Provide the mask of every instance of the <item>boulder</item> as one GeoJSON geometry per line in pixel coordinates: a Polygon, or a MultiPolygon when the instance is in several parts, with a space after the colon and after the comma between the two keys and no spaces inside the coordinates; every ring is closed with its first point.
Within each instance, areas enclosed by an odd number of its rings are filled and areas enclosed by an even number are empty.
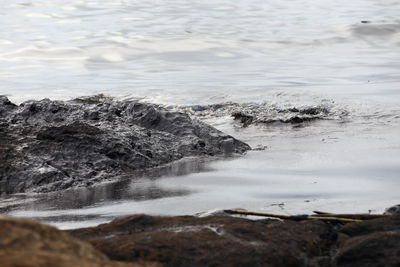
{"type": "Polygon", "coordinates": [[[231,155],[233,153],[242,153],[251,148],[246,144],[214,128],[181,112],[172,112],[154,104],[142,103],[138,101],[116,101],[100,95],[92,97],[82,98],[64,102],[46,99],[39,101],[27,101],[18,106],[12,103],[4,96],[0,98],[0,194],[7,194],[25,192],[47,192],[65,189],[76,186],[87,186],[106,180],[116,179],[121,176],[134,176],[138,171],[163,165],[185,157],[200,156],[231,155]]]}
{"type": "Polygon", "coordinates": [[[136,261],[142,258],[153,261],[158,261],[167,266],[316,266],[329,260],[329,249],[336,240],[336,233],[333,226],[319,221],[296,222],[290,221],[281,222],[268,220],[254,221],[241,218],[214,216],[201,218],[189,216],[167,217],[155,217],[143,215],[133,215],[97,227],[67,231],[77,238],[88,241],[112,259],[124,261],[136,261]]]}

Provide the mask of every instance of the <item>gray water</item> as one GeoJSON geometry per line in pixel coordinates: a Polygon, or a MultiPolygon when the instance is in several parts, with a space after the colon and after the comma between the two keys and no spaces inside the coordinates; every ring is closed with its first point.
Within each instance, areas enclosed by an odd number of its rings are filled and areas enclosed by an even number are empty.
{"type": "Polygon", "coordinates": [[[244,208],[290,214],[311,212],[316,209],[333,212],[382,212],[385,207],[399,203],[400,167],[400,1],[305,1],[207,1],[139,1],[131,0],[73,1],[53,0],[19,1],[3,0],[0,12],[0,94],[4,94],[17,103],[30,99],[69,99],[77,96],[105,93],[120,99],[136,98],[169,106],[228,102],[251,102],[278,107],[295,107],[320,105],[329,102],[335,109],[345,111],[346,116],[296,125],[257,125],[243,128],[229,116],[208,114],[199,118],[255,147],[267,147],[260,151],[252,151],[242,157],[223,159],[188,159],[137,178],[130,177],[117,183],[45,196],[25,195],[3,199],[1,205],[10,215],[40,218],[62,228],[95,225],[119,216],[142,212],[156,215],[201,214],[224,208],[244,208]]]}

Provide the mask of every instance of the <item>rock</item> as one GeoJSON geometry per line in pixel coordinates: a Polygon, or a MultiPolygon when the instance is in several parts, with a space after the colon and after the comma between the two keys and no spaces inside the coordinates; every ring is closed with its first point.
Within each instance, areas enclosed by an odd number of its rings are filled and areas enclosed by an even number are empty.
{"type": "Polygon", "coordinates": [[[384,214],[388,215],[393,214],[400,214],[400,204],[393,206],[386,209],[384,213],[384,214]]]}
{"type": "Polygon", "coordinates": [[[330,266],[334,267],[361,266],[400,266],[400,261],[399,247],[400,243],[400,215],[395,215],[354,223],[343,224],[314,220],[300,221],[250,220],[234,217],[220,216],[198,217],[187,216],[169,217],[155,217],[143,215],[134,215],[95,227],[67,231],[72,235],[80,239],[88,241],[112,259],[133,262],[143,258],[160,262],[166,266],[294,266],[321,267],[330,266]]]}
{"type": "Polygon", "coordinates": [[[109,260],[108,257],[96,249],[88,243],[75,239],[66,233],[49,226],[27,219],[21,219],[1,216],[0,219],[0,250],[1,266],[33,266],[103,266],[160,266],[159,264],[150,262],[134,263],[126,263],[109,260]]]}
{"type": "Polygon", "coordinates": [[[339,246],[336,254],[333,259],[333,266],[347,267],[354,266],[400,266],[400,255],[399,251],[400,241],[400,215],[394,215],[382,218],[366,221],[359,223],[354,223],[346,225],[339,231],[339,246]]]}
{"type": "Polygon", "coordinates": [[[240,120],[241,124],[242,122],[243,127],[246,127],[253,123],[254,118],[253,116],[244,114],[245,113],[239,112],[235,112],[231,114],[233,115],[231,116],[235,119],[233,120],[240,120]]]}
{"type": "Polygon", "coordinates": [[[47,192],[65,189],[76,186],[84,186],[124,175],[134,176],[137,171],[159,166],[189,156],[223,155],[233,153],[243,153],[251,148],[246,144],[237,140],[196,119],[191,119],[186,113],[169,111],[159,106],[135,101],[116,101],[101,95],[63,102],[46,99],[39,101],[28,101],[16,106],[5,97],[0,98],[0,194],[7,194],[23,192],[47,192]]]}
{"type": "Polygon", "coordinates": [[[225,103],[201,106],[190,106],[178,107],[178,109],[189,113],[197,117],[225,117],[230,116],[244,127],[257,124],[272,124],[277,123],[292,124],[296,127],[303,123],[319,120],[323,120],[342,119],[348,117],[348,111],[344,110],[339,106],[333,106],[332,103],[327,103],[323,100],[320,104],[309,106],[291,106],[266,103],[237,103],[229,102],[225,103]]]}
{"type": "Polygon", "coordinates": [[[138,215],[117,219],[110,223],[88,228],[63,231],[26,219],[19,219],[7,217],[0,217],[0,246],[1,266],[162,266],[226,266],[302,266],[307,267],[400,266],[399,246],[400,242],[400,215],[390,215],[361,222],[344,224],[314,220],[299,221],[251,220],[235,217],[223,216],[195,217],[191,216],[161,217],[138,215]]]}
{"type": "Polygon", "coordinates": [[[199,218],[190,216],[172,217],[155,217],[143,215],[134,215],[96,227],[67,231],[77,238],[88,241],[112,259],[124,261],[136,261],[143,257],[152,261],[158,261],[167,266],[320,266],[319,264],[329,259],[329,249],[336,240],[336,234],[333,226],[319,221],[296,222],[290,221],[281,222],[268,220],[254,221],[241,218],[212,216],[199,218]]]}

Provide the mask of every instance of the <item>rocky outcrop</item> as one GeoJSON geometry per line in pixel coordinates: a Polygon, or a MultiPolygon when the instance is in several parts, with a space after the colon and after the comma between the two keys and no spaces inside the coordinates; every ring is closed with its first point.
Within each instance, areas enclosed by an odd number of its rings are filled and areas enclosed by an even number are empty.
{"type": "Polygon", "coordinates": [[[93,228],[74,230],[69,232],[80,239],[87,240],[100,250],[113,259],[125,261],[134,261],[143,256],[148,259],[162,262],[166,266],[304,266],[305,261],[319,261],[324,259],[323,251],[327,251],[333,239],[331,226],[317,221],[310,223],[255,221],[239,218],[214,216],[201,218],[187,216],[181,217],[153,217],[142,215],[137,215],[113,221],[114,222],[93,228]]]}
{"type": "Polygon", "coordinates": [[[107,179],[113,179],[121,175],[134,175],[136,171],[159,166],[189,156],[210,156],[244,152],[250,148],[248,145],[180,112],[171,112],[157,105],[131,101],[118,102],[100,95],[63,102],[46,99],[39,101],[27,101],[18,106],[12,103],[5,97],[0,97],[0,194],[6,194],[31,191],[38,192],[46,192],[65,189],[75,186],[86,186],[107,179]]]}
{"type": "Polygon", "coordinates": [[[314,105],[307,105],[295,106],[285,103],[285,105],[280,105],[268,103],[230,103],[232,102],[201,106],[199,105],[179,107],[178,110],[181,110],[191,114],[197,117],[216,117],[231,116],[235,120],[239,122],[241,126],[246,127],[255,124],[265,124],[284,123],[296,125],[317,120],[342,120],[348,116],[348,111],[344,110],[340,106],[336,106],[329,102],[323,101],[322,103],[314,105]]]}
{"type": "Polygon", "coordinates": [[[167,266],[305,266],[309,267],[342,266],[400,266],[400,256],[398,248],[400,242],[400,215],[393,215],[357,223],[340,224],[317,221],[278,221],[268,220],[254,221],[241,218],[218,216],[213,216],[201,218],[188,216],[176,217],[155,217],[143,215],[134,215],[95,227],[68,231],[72,235],[80,239],[88,241],[112,259],[131,262],[143,258],[153,261],[158,261],[167,266]]]}
{"type": "Polygon", "coordinates": [[[400,242],[400,215],[388,215],[380,218],[345,224],[312,220],[302,221],[250,220],[242,218],[223,216],[196,217],[190,216],[166,217],[158,217],[143,215],[134,215],[95,227],[64,231],[27,219],[22,219],[0,216],[0,248],[1,266],[214,266],[288,266],[305,267],[400,266],[399,246],[400,242]]]}
{"type": "Polygon", "coordinates": [[[1,261],[0,265],[4,267],[19,266],[33,267],[40,266],[92,266],[115,266],[126,267],[130,266],[134,267],[145,266],[161,266],[160,264],[143,261],[139,263],[124,263],[111,260],[105,255],[86,242],[81,241],[72,237],[66,233],[49,226],[27,219],[22,219],[7,217],[0,217],[0,255],[1,261]]]}

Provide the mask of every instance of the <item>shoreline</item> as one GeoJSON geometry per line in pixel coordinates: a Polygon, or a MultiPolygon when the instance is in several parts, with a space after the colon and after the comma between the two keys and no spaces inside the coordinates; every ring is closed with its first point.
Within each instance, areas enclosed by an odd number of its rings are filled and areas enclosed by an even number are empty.
{"type": "MultiPolygon", "coordinates": [[[[400,264],[400,257],[395,253],[400,241],[400,214],[361,222],[339,223],[318,220],[302,221],[253,220],[216,214],[203,217],[187,216],[151,216],[132,211],[132,206],[128,206],[125,214],[138,214],[118,218],[109,223],[72,230],[60,230],[26,219],[1,217],[0,222],[3,226],[3,244],[0,251],[11,267],[16,264],[45,266],[61,262],[66,266],[81,264],[91,266],[299,266],[315,267],[330,266],[375,266],[380,264],[394,266],[400,264]],[[67,250],[75,244],[86,249],[90,255],[96,255],[90,259],[73,249],[67,250]],[[39,237],[29,243],[30,235],[39,237]],[[89,250],[87,241],[97,250],[89,250]],[[34,246],[37,250],[29,251],[34,246]]],[[[136,102],[115,102],[101,95],[87,98],[62,102],[46,100],[25,102],[18,107],[4,97],[0,98],[0,132],[4,138],[0,139],[0,161],[1,193],[9,195],[20,192],[45,192],[55,191],[59,194],[73,188],[91,188],[120,175],[131,175],[134,180],[145,168],[167,168],[187,157],[201,158],[205,156],[212,158],[240,155],[251,149],[249,145],[204,123],[191,118],[187,114],[164,109],[156,105],[136,102]]],[[[272,123],[306,123],[313,120],[310,116],[329,115],[329,111],[324,109],[307,109],[303,110],[292,108],[276,113],[296,116],[305,115],[306,120],[277,120],[272,123]]],[[[250,126],[253,122],[266,124],[270,122],[258,118],[263,109],[257,109],[253,117],[242,113],[238,119],[242,127],[250,126]]],[[[235,183],[234,176],[222,176],[219,184],[235,183]]],[[[70,200],[72,207],[76,199],[73,194],[62,201],[70,200]]],[[[170,191],[178,196],[185,192],[170,191]]],[[[232,112],[228,106],[223,114],[232,112]]],[[[265,188],[260,187],[259,192],[265,193],[265,188]]],[[[244,180],[235,180],[240,186],[244,180]]],[[[123,189],[130,183],[120,185],[123,189]]],[[[159,190],[162,199],[164,192],[159,190]]],[[[169,206],[168,201],[162,207],[169,206]]],[[[252,186],[257,186],[257,179],[252,186]]],[[[254,158],[261,155],[250,155],[254,158]]],[[[175,204],[182,200],[176,199],[175,204]]]]}

